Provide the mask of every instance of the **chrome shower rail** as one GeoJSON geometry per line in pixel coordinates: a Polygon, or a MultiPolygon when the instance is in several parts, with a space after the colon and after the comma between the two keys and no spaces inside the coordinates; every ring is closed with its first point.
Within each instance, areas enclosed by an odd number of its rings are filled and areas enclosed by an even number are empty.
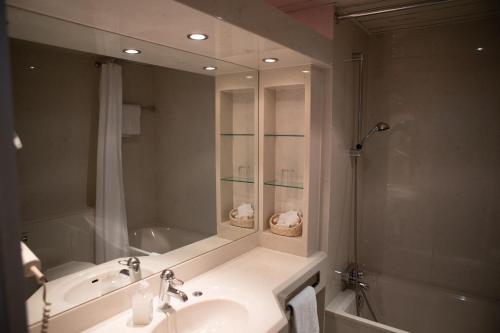
{"type": "Polygon", "coordinates": [[[434,1],[429,1],[412,4],[395,7],[381,9],[368,11],[349,13],[351,14],[340,15],[336,13],[335,16],[336,20],[339,21],[345,19],[358,18],[368,16],[393,12],[412,9],[429,6],[442,4],[456,0],[436,0],[434,1]]]}

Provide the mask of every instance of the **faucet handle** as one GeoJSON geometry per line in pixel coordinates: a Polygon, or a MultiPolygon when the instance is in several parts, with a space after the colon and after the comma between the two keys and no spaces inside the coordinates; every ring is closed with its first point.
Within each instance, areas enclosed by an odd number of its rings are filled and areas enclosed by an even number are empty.
{"type": "Polygon", "coordinates": [[[185,283],[182,280],[175,278],[169,281],[171,285],[175,287],[181,286],[185,283]]]}
{"type": "Polygon", "coordinates": [[[162,280],[167,281],[173,286],[181,286],[185,283],[181,280],[176,278],[174,273],[172,270],[168,269],[163,271],[162,270],[161,276],[160,276],[162,280]]]}

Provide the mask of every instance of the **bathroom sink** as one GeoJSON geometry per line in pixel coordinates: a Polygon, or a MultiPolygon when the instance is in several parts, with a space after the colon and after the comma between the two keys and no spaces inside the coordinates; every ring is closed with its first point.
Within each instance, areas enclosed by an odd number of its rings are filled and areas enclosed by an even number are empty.
{"type": "MultiPolygon", "coordinates": [[[[60,277],[50,281],[47,284],[47,295],[48,301],[52,303],[51,314],[56,314],[67,310],[75,306],[96,298],[115,290],[130,284],[131,280],[128,275],[120,273],[121,270],[126,271],[126,267],[118,263],[118,259],[92,266],[77,272],[60,277]]],[[[43,313],[42,288],[39,288],[34,294],[30,296],[26,303],[29,321],[31,323],[39,321],[43,313]]],[[[141,261],[141,272],[143,278],[147,277],[159,270],[155,264],[148,260],[148,257],[139,257],[141,261]]]]}
{"type": "MultiPolygon", "coordinates": [[[[63,293],[63,298],[65,302],[72,304],[80,304],[83,302],[99,297],[107,293],[130,284],[131,281],[129,276],[122,274],[114,268],[109,268],[109,269],[93,274],[88,274],[74,279],[77,281],[63,293]]],[[[150,276],[153,272],[146,269],[142,269],[142,276],[150,276]]]]}
{"type": "Polygon", "coordinates": [[[244,306],[234,301],[217,299],[205,301],[189,305],[176,311],[174,310],[170,311],[165,319],[158,324],[152,331],[152,333],[223,333],[228,333],[241,332],[248,323],[248,311],[244,306]]]}

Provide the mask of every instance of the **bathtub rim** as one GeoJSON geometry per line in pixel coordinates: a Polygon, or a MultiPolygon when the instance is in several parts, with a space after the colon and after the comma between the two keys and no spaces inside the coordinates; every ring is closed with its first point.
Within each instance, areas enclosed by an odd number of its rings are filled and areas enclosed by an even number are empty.
{"type": "Polygon", "coordinates": [[[326,306],[325,311],[325,315],[334,316],[338,316],[344,319],[358,324],[367,327],[373,327],[380,331],[383,331],[389,333],[410,333],[410,332],[387,325],[380,323],[351,314],[347,310],[352,303],[355,302],[355,292],[351,290],[346,290],[337,294],[330,303],[326,306]]]}
{"type": "Polygon", "coordinates": [[[146,226],[132,229],[128,230],[129,250],[140,253],[140,255],[151,256],[159,255],[173,251],[198,242],[217,235],[210,235],[198,232],[180,227],[174,226],[153,225],[151,226],[146,226]],[[198,233],[199,239],[185,243],[178,247],[172,248],[165,252],[157,251],[149,251],[138,246],[137,244],[131,245],[134,238],[135,240],[138,235],[134,234],[138,232],[142,234],[142,233],[146,232],[147,237],[150,232],[156,233],[160,233],[166,230],[165,237],[173,232],[180,231],[186,233],[186,232],[196,234],[198,233]]]}

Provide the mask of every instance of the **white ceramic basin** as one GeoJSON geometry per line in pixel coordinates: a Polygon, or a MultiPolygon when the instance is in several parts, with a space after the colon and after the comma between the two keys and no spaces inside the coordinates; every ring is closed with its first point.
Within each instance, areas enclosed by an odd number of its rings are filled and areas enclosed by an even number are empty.
{"type": "MultiPolygon", "coordinates": [[[[132,283],[128,275],[120,274],[116,269],[110,268],[96,274],[88,274],[84,276],[81,276],[78,282],[64,292],[63,296],[63,300],[71,304],[80,304],[84,302],[101,296],[107,293],[132,283]]],[[[153,272],[146,269],[142,269],[142,276],[150,276],[153,272]]]]}
{"type": "MultiPolygon", "coordinates": [[[[90,300],[94,299],[119,288],[130,284],[131,279],[126,275],[118,273],[126,267],[118,263],[118,259],[109,262],[87,268],[75,273],[71,274],[52,280],[47,283],[47,293],[48,301],[52,303],[51,315],[54,315],[90,300]]],[[[29,322],[33,323],[41,319],[43,306],[42,297],[42,288],[39,288],[26,302],[29,322]]],[[[154,266],[148,266],[148,257],[140,257],[142,277],[146,277],[159,270],[154,266]]]]}
{"type": "Polygon", "coordinates": [[[152,333],[230,333],[241,332],[244,327],[248,324],[248,312],[244,306],[234,301],[218,299],[219,300],[209,300],[189,305],[177,311],[171,313],[152,330],[152,333]]]}

